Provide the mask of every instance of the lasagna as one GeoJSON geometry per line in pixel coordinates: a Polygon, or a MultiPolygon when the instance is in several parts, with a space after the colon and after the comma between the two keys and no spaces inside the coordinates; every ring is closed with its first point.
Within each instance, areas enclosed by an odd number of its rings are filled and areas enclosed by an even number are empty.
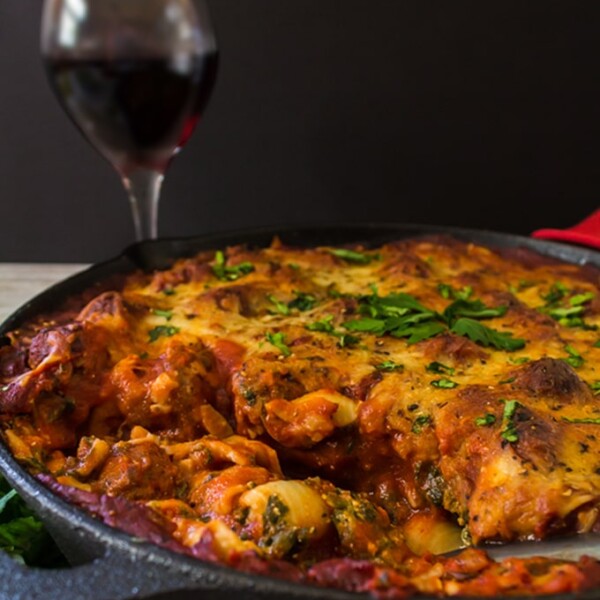
{"type": "Polygon", "coordinates": [[[522,249],[497,250],[441,236],[403,240],[381,246],[290,248],[275,239],[269,248],[230,247],[179,260],[168,270],[131,274],[118,288],[87,294],[60,311],[23,325],[0,351],[0,424],[3,440],[17,459],[51,489],[105,522],[179,552],[248,571],[393,598],[423,594],[493,596],[577,591],[600,585],[600,563],[586,556],[572,562],[542,558],[493,560],[477,546],[600,530],[600,279],[596,268],[558,262],[522,249]]]}

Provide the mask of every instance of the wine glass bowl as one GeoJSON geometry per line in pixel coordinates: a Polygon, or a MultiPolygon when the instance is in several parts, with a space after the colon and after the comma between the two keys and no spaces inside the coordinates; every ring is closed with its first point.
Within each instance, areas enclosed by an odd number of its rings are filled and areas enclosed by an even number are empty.
{"type": "Polygon", "coordinates": [[[189,139],[209,99],[216,77],[218,59],[215,35],[204,0],[45,0],[42,15],[41,52],[51,86],[66,112],[87,139],[117,170],[129,195],[138,240],[156,238],[159,196],[164,174],[172,158],[189,139]]]}

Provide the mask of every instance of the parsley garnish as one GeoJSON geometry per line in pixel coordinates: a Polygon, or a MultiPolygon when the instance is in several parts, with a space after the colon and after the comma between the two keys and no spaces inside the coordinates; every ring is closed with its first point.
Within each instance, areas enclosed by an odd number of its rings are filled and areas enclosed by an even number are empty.
{"type": "Polygon", "coordinates": [[[474,289],[470,286],[465,286],[460,290],[455,289],[453,286],[444,283],[440,283],[437,288],[439,293],[443,298],[448,299],[461,300],[466,301],[471,295],[474,289]]]}
{"type": "Polygon", "coordinates": [[[316,331],[326,333],[334,336],[338,338],[338,346],[342,348],[351,346],[357,344],[360,340],[358,337],[347,334],[334,328],[332,321],[333,319],[333,315],[328,315],[323,319],[306,325],[306,329],[310,331],[316,331]]]}
{"type": "Polygon", "coordinates": [[[517,400],[505,400],[503,415],[503,422],[502,420],[503,427],[501,433],[501,438],[510,443],[518,442],[519,438],[516,426],[513,420],[518,408],[522,406],[517,400]]]}
{"type": "Polygon", "coordinates": [[[285,339],[285,335],[281,332],[274,333],[268,332],[265,337],[266,337],[267,341],[278,349],[284,357],[288,357],[293,353],[290,349],[286,344],[285,339]]]}
{"type": "Polygon", "coordinates": [[[152,312],[156,315],[165,318],[168,322],[173,316],[173,311],[171,310],[153,309],[152,312]]]}
{"type": "Polygon", "coordinates": [[[585,293],[577,294],[573,296],[569,299],[569,303],[573,306],[579,306],[587,303],[594,299],[595,295],[593,292],[587,292],[585,293]]]}
{"type": "Polygon", "coordinates": [[[515,358],[509,357],[508,360],[511,363],[517,365],[525,364],[531,360],[529,357],[521,357],[515,358]]]}
{"type": "Polygon", "coordinates": [[[164,295],[169,296],[175,295],[176,291],[171,287],[170,287],[163,289],[162,292],[164,295]]]}
{"type": "Polygon", "coordinates": [[[594,393],[596,395],[600,394],[600,380],[598,380],[594,382],[589,384],[590,387],[594,393]]]}
{"type": "Polygon", "coordinates": [[[337,257],[351,263],[363,265],[370,264],[372,261],[381,258],[376,254],[367,254],[365,253],[347,249],[340,248],[338,249],[329,249],[328,252],[337,257]]]}
{"type": "Polygon", "coordinates": [[[334,327],[332,323],[333,315],[329,315],[324,318],[318,321],[306,325],[306,329],[310,331],[315,331],[328,333],[332,334],[334,331],[334,327]]]}
{"type": "Polygon", "coordinates": [[[436,380],[431,381],[431,385],[438,388],[445,389],[452,389],[458,386],[459,384],[449,379],[445,378],[441,378],[436,380]]]}
{"type": "Polygon", "coordinates": [[[483,416],[479,417],[475,419],[475,424],[479,427],[489,427],[495,424],[496,418],[494,414],[488,413],[483,416]]]}
{"type": "Polygon", "coordinates": [[[459,317],[466,317],[478,319],[497,317],[503,316],[507,310],[507,306],[487,307],[482,301],[478,300],[471,301],[469,300],[459,299],[448,306],[443,313],[445,319],[450,322],[459,317]]]}
{"type": "MultiPolygon", "coordinates": [[[[468,337],[472,340],[485,346],[493,346],[498,349],[512,351],[525,347],[525,340],[512,337],[511,333],[500,332],[482,325],[475,320],[505,315],[506,306],[494,307],[487,307],[480,300],[470,301],[465,298],[471,291],[464,288],[461,294],[462,298],[456,300],[446,309],[442,315],[423,306],[417,298],[405,293],[392,293],[383,297],[379,295],[374,287],[372,295],[359,297],[359,311],[364,318],[349,320],[342,325],[349,330],[381,336],[386,334],[406,339],[410,345],[439,334],[450,328],[451,332],[468,337]]],[[[444,293],[457,294],[450,286],[442,284],[444,293]]]]}
{"type": "Polygon", "coordinates": [[[286,316],[290,314],[290,310],[288,306],[284,303],[280,301],[272,295],[268,293],[267,298],[273,305],[274,303],[275,308],[278,313],[286,316]]]}
{"type": "Polygon", "coordinates": [[[436,361],[435,361],[428,364],[426,368],[427,371],[432,373],[439,374],[447,374],[451,376],[454,374],[455,370],[454,368],[448,366],[436,361]]]}
{"type": "Polygon", "coordinates": [[[537,308],[540,312],[547,314],[561,325],[567,327],[581,327],[588,330],[596,330],[597,326],[587,324],[582,316],[585,311],[585,304],[589,303],[596,296],[591,291],[573,295],[566,300],[569,293],[569,289],[561,283],[554,283],[548,294],[542,295],[542,299],[546,302],[544,306],[537,308]]]}
{"type": "Polygon", "coordinates": [[[400,371],[404,371],[404,366],[395,362],[391,360],[387,360],[383,362],[376,365],[375,366],[376,369],[382,371],[387,372],[400,371]]]}
{"type": "Polygon", "coordinates": [[[562,359],[574,368],[578,368],[584,365],[584,359],[578,351],[570,345],[566,345],[565,350],[569,356],[562,359]]]}
{"type": "Polygon", "coordinates": [[[568,288],[560,282],[555,282],[551,287],[548,293],[544,295],[544,294],[541,295],[542,299],[546,302],[547,305],[552,305],[558,302],[563,299],[568,292],[568,288]]]}
{"type": "Polygon", "coordinates": [[[498,349],[509,351],[513,351],[521,349],[525,346],[525,340],[518,338],[513,338],[512,333],[506,332],[500,332],[484,325],[470,318],[460,318],[451,326],[451,331],[459,335],[467,337],[473,341],[479,343],[484,346],[493,346],[498,349]]]}
{"type": "Polygon", "coordinates": [[[412,426],[411,431],[416,434],[420,434],[423,428],[431,424],[431,417],[428,415],[419,415],[413,422],[412,426]]]}
{"type": "Polygon", "coordinates": [[[291,301],[287,305],[289,309],[296,309],[302,312],[310,310],[314,307],[318,300],[312,295],[307,293],[295,291],[294,293],[296,297],[291,301]]]}
{"type": "Polygon", "coordinates": [[[569,423],[578,424],[595,424],[600,425],[600,418],[574,418],[562,417],[562,420],[569,423]]]}
{"type": "Polygon", "coordinates": [[[180,328],[174,326],[166,325],[161,325],[156,327],[149,331],[149,338],[150,342],[154,342],[161,337],[169,337],[174,335],[180,332],[180,328]]]}
{"type": "Polygon", "coordinates": [[[227,266],[225,256],[222,251],[217,251],[215,255],[215,261],[212,267],[213,274],[219,279],[225,281],[234,281],[254,271],[255,267],[249,262],[243,262],[237,265],[231,266],[227,266]]]}

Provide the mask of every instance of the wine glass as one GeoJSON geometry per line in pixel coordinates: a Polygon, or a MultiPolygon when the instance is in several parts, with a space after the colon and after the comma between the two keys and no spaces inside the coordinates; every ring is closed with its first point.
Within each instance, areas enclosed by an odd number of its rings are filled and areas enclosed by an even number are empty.
{"type": "Polygon", "coordinates": [[[156,238],[159,196],[164,174],[172,158],[190,137],[206,105],[215,82],[218,62],[216,41],[205,0],[45,0],[42,14],[41,51],[51,85],[66,112],[88,140],[117,170],[129,195],[137,240],[156,238]]]}

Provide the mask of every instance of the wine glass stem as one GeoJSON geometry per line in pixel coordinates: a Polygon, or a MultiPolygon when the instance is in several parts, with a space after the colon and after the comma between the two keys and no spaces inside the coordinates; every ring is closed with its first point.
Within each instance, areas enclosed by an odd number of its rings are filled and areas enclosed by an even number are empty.
{"type": "Polygon", "coordinates": [[[138,169],[127,175],[123,175],[123,183],[129,195],[137,240],[155,239],[157,235],[157,223],[159,198],[164,175],[160,172],[148,169],[138,169]]]}

